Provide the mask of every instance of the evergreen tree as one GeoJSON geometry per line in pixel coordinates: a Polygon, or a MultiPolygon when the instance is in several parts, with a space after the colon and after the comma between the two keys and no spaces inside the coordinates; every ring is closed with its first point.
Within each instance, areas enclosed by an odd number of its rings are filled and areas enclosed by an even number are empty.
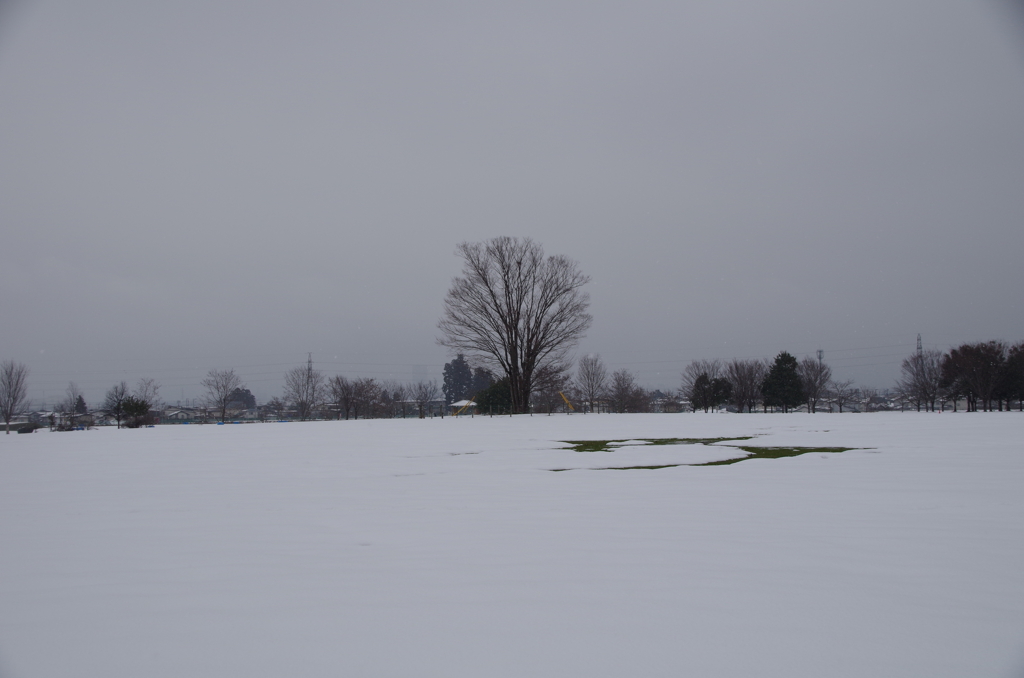
{"type": "Polygon", "coordinates": [[[249,389],[238,387],[233,390],[230,395],[228,401],[229,407],[233,408],[248,409],[256,409],[256,399],[249,389]]]}
{"type": "Polygon", "coordinates": [[[1008,400],[1007,407],[1010,407],[1009,399],[1017,399],[1020,410],[1024,410],[1024,341],[1010,348],[1007,361],[1004,365],[1005,373],[1005,389],[1008,400]]]}
{"type": "Polygon", "coordinates": [[[470,397],[482,392],[491,386],[495,381],[491,372],[481,367],[477,367],[473,372],[473,376],[470,391],[470,397]]]}
{"type": "Polygon", "coordinates": [[[726,378],[711,378],[704,372],[694,380],[691,395],[691,404],[694,410],[702,409],[706,412],[727,402],[732,392],[732,385],[726,378]]]}
{"type": "Polygon", "coordinates": [[[472,395],[470,391],[473,385],[473,372],[463,354],[458,354],[454,360],[445,364],[443,372],[444,379],[442,389],[447,405],[461,400],[467,399],[472,395]]]}
{"type": "Polygon", "coordinates": [[[87,406],[82,395],[78,395],[75,404],[74,409],[76,414],[87,414],[87,406]]]}
{"type": "Polygon", "coordinates": [[[798,363],[795,357],[784,351],[777,356],[768,373],[762,385],[762,391],[765,405],[777,407],[782,407],[785,412],[804,403],[805,399],[798,370],[798,363]]]}
{"type": "Polygon", "coordinates": [[[128,395],[122,402],[122,407],[124,415],[128,420],[127,428],[137,428],[146,424],[150,408],[149,404],[145,399],[132,395],[128,395]]]}
{"type": "Polygon", "coordinates": [[[481,414],[509,414],[512,410],[512,402],[511,391],[508,378],[504,378],[495,382],[488,388],[477,394],[475,401],[477,404],[477,412],[481,414]]]}

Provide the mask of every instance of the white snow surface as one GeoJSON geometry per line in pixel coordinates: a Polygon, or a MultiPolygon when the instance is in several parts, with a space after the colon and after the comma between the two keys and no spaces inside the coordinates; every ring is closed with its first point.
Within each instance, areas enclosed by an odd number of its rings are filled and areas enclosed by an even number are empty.
{"type": "Polygon", "coordinates": [[[1024,417],[1016,413],[589,415],[187,426],[0,436],[0,675],[4,678],[276,677],[287,676],[405,677],[690,676],[741,677],[1013,677],[1024,669],[1024,417]],[[855,451],[650,470],[597,470],[601,467],[701,462],[735,456],[728,445],[639,445],[644,438],[701,438],[754,435],[742,445],[866,448],[855,451]],[[575,453],[560,440],[634,440],[634,444],[607,452],[575,453]]]}

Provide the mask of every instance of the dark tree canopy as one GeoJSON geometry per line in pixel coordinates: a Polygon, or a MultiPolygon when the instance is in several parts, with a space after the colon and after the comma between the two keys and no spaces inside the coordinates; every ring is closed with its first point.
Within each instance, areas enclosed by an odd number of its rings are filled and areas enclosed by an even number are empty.
{"type": "Polygon", "coordinates": [[[607,390],[608,405],[613,412],[620,413],[633,413],[650,411],[650,396],[636,381],[635,375],[627,369],[619,369],[611,375],[611,382],[607,390]]]}
{"type": "Polygon", "coordinates": [[[680,393],[682,397],[688,399],[693,410],[702,409],[706,411],[716,405],[711,403],[711,389],[712,383],[724,376],[721,362],[717,360],[701,360],[693,360],[684,370],[682,374],[681,388],[680,393]]]}
{"type": "Polygon", "coordinates": [[[123,415],[129,420],[127,424],[129,428],[137,428],[146,424],[149,420],[150,405],[148,401],[141,397],[134,395],[128,395],[122,402],[123,415]]]}
{"type": "Polygon", "coordinates": [[[783,350],[775,359],[769,370],[761,389],[765,405],[776,407],[782,407],[784,412],[803,403],[805,399],[798,370],[798,363],[795,357],[783,350]]]}
{"type": "Polygon", "coordinates": [[[231,409],[256,409],[256,399],[249,389],[240,387],[234,389],[229,396],[228,404],[231,409]]]}
{"type": "Polygon", "coordinates": [[[761,396],[761,387],[767,372],[768,367],[763,360],[752,360],[734,359],[725,365],[725,378],[729,380],[731,387],[730,399],[736,406],[741,413],[746,406],[747,412],[753,412],[761,396]]]}
{"type": "Polygon", "coordinates": [[[473,371],[461,352],[455,359],[445,364],[443,371],[443,381],[442,390],[444,394],[446,403],[449,404],[470,398],[473,382],[473,371]]]}
{"type": "Polygon", "coordinates": [[[535,372],[545,365],[564,367],[569,353],[590,326],[592,318],[588,313],[589,297],[582,289],[589,280],[571,259],[560,255],[545,257],[542,247],[529,239],[501,237],[481,243],[463,243],[456,249],[463,262],[462,276],[454,278],[444,301],[444,311],[438,326],[442,334],[438,342],[454,351],[468,353],[493,367],[508,378],[514,413],[528,413],[535,372]]]}
{"type": "Polygon", "coordinates": [[[471,387],[469,391],[471,397],[482,392],[491,386],[495,380],[491,372],[483,367],[478,367],[474,369],[471,387]]]}
{"type": "Polygon", "coordinates": [[[707,374],[701,374],[694,381],[690,398],[693,410],[702,409],[706,412],[727,402],[731,395],[733,385],[725,378],[720,377],[711,379],[707,374]]]}
{"type": "Polygon", "coordinates": [[[953,349],[943,357],[941,365],[941,385],[956,397],[966,398],[968,411],[976,411],[980,402],[983,410],[992,410],[992,401],[1001,395],[1000,388],[1005,372],[1005,364],[1007,360],[1007,346],[998,340],[974,344],[965,344],[953,349]]]}
{"type": "Polygon", "coordinates": [[[481,392],[476,396],[477,412],[484,414],[510,414],[512,410],[511,392],[507,378],[502,378],[481,392]]]}
{"type": "Polygon", "coordinates": [[[936,350],[930,349],[913,353],[902,361],[901,368],[901,377],[897,383],[897,389],[912,401],[920,412],[921,407],[934,411],[936,401],[940,399],[941,393],[941,369],[942,353],[936,350]]]}
{"type": "Polygon", "coordinates": [[[1024,342],[1017,344],[1010,348],[1005,366],[1005,379],[1004,384],[1006,397],[1009,399],[1016,399],[1020,401],[1019,407],[1024,410],[1024,342]]]}

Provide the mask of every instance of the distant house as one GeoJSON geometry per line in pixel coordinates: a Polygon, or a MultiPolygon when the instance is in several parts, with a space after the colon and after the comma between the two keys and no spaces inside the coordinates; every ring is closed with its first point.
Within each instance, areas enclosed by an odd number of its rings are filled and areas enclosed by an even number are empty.
{"type": "Polygon", "coordinates": [[[109,426],[116,425],[117,422],[116,417],[111,414],[106,410],[94,410],[90,413],[93,418],[93,425],[100,426],[109,426]]]}
{"type": "Polygon", "coordinates": [[[870,396],[865,403],[865,408],[868,412],[889,411],[896,409],[896,404],[891,399],[886,396],[870,396]]]}
{"type": "Polygon", "coordinates": [[[165,423],[181,423],[201,421],[204,419],[203,414],[198,408],[185,407],[179,408],[168,408],[159,413],[159,420],[165,423]]]}
{"type": "Polygon", "coordinates": [[[29,422],[43,425],[48,424],[55,418],[56,414],[55,412],[47,410],[41,410],[28,413],[28,420],[29,422]]]}
{"type": "Polygon", "coordinates": [[[685,411],[684,401],[672,394],[666,394],[659,390],[655,390],[652,394],[651,408],[652,412],[665,413],[676,413],[685,411]]]}

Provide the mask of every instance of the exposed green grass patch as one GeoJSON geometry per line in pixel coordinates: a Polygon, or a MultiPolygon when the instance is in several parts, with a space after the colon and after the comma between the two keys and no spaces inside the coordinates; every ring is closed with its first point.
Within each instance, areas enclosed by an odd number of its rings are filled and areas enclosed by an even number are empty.
{"type": "Polygon", "coordinates": [[[839,453],[859,448],[827,447],[754,447],[738,446],[739,449],[749,453],[745,456],[731,459],[708,462],[693,465],[698,466],[727,465],[751,459],[776,459],[788,457],[793,457],[809,453],[839,453]]]}
{"type": "Polygon", "coordinates": [[[646,465],[623,467],[609,467],[593,470],[654,470],[666,468],[671,468],[686,465],[684,464],[665,464],[661,465],[646,465]]]}
{"type": "MultiPolygon", "coordinates": [[[[746,454],[729,459],[691,464],[680,463],[652,465],[642,465],[622,467],[605,467],[586,469],[561,468],[549,470],[557,472],[573,470],[653,470],[683,466],[708,466],[727,465],[751,459],[776,459],[797,456],[810,453],[839,453],[862,448],[828,447],[769,447],[735,446],[730,445],[722,447],[734,447],[746,454]]],[[[665,439],[628,439],[632,440],[642,440],[652,445],[687,444],[706,444],[725,441],[748,440],[753,437],[743,437],[741,438],[684,439],[675,438],[665,439]]],[[[613,440],[609,441],[562,441],[573,445],[574,450],[580,452],[612,452],[616,447],[610,447],[610,443],[621,443],[627,440],[613,440]]]]}
{"type": "Polygon", "coordinates": [[[721,442],[751,440],[755,436],[747,436],[743,437],[701,438],[657,438],[651,439],[637,438],[613,440],[567,441],[560,441],[571,445],[573,450],[577,452],[610,452],[619,448],[614,443],[626,443],[630,441],[641,441],[649,445],[665,445],[698,444],[708,445],[721,442]]]}

